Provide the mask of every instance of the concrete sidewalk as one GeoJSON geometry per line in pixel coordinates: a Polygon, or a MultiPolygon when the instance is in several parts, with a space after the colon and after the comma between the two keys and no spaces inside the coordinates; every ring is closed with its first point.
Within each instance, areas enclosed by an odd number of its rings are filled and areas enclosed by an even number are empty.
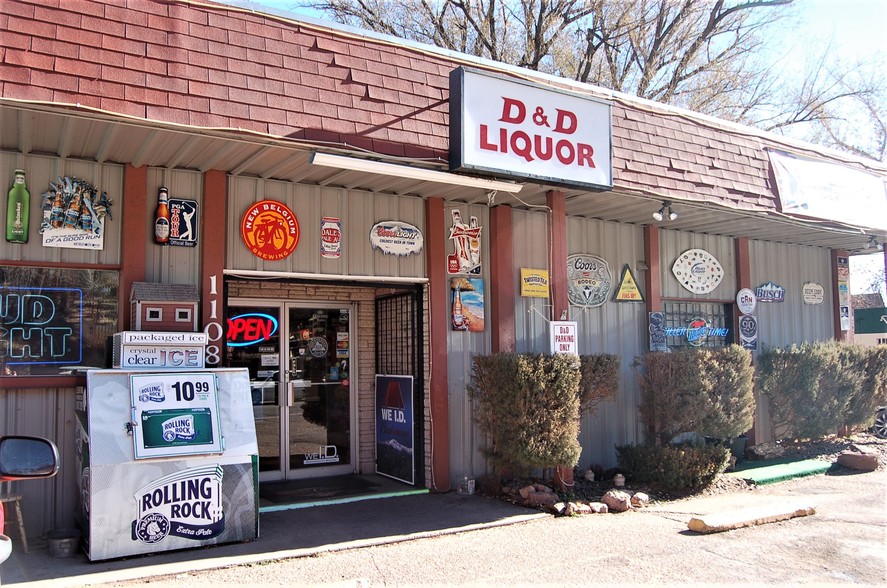
{"type": "Polygon", "coordinates": [[[224,567],[402,541],[502,525],[508,525],[552,516],[491,498],[475,495],[462,495],[453,492],[442,494],[417,494],[274,512],[263,512],[260,516],[260,537],[254,541],[91,563],[83,552],[71,557],[60,558],[51,556],[46,541],[29,541],[30,553],[26,554],[16,550],[0,569],[0,583],[5,587],[15,586],[24,588],[81,586],[224,567]]]}

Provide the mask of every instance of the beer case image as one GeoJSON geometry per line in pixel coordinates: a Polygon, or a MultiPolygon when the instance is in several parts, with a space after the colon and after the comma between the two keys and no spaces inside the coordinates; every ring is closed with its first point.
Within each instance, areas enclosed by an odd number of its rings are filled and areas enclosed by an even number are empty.
{"type": "Polygon", "coordinates": [[[143,443],[146,448],[158,448],[185,445],[190,446],[213,445],[212,409],[206,408],[191,409],[150,410],[142,412],[141,432],[143,439],[143,443]]]}
{"type": "Polygon", "coordinates": [[[258,452],[247,369],[221,368],[186,372],[194,388],[194,401],[204,395],[206,406],[182,407],[149,400],[138,413],[139,393],[133,394],[132,382],[150,381],[176,383],[179,373],[112,369],[87,371],[87,387],[78,391],[78,429],[80,438],[77,517],[84,539],[84,548],[89,559],[95,561],[258,539],[258,452]],[[156,457],[135,458],[137,444],[157,453],[156,457]],[[215,402],[210,398],[213,391],[202,383],[214,381],[215,402]],[[212,447],[212,439],[221,440],[218,448],[212,447]]]}

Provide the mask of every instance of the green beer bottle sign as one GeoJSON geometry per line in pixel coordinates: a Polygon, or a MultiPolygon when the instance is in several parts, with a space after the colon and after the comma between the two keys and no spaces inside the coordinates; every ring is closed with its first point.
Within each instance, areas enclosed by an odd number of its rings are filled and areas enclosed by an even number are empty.
{"type": "Polygon", "coordinates": [[[24,170],[18,169],[14,173],[14,180],[13,185],[8,195],[7,209],[6,240],[12,243],[27,243],[29,235],[29,217],[30,195],[27,189],[24,170]]]}
{"type": "Polygon", "coordinates": [[[222,453],[222,448],[215,374],[191,372],[187,373],[151,373],[130,376],[135,431],[134,440],[136,459],[182,455],[222,453]]]}

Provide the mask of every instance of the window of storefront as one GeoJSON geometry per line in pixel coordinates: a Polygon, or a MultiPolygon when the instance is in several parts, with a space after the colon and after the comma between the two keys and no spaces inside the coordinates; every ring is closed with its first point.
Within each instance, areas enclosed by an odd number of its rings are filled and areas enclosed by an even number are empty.
{"type": "Polygon", "coordinates": [[[5,376],[50,376],[70,373],[72,367],[106,367],[108,340],[117,331],[119,275],[117,271],[0,266],[0,371],[5,376]]]}
{"type": "Polygon", "coordinates": [[[732,326],[733,304],[697,302],[666,302],[664,306],[665,314],[666,339],[668,347],[674,349],[688,347],[723,347],[734,342],[734,335],[732,326]]]}

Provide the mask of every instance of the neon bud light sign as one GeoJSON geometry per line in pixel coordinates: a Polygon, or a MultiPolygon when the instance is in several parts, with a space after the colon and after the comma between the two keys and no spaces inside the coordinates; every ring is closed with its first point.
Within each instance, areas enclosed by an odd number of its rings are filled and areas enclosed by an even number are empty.
{"type": "Polygon", "coordinates": [[[267,341],[277,332],[279,324],[276,318],[264,313],[248,313],[232,317],[227,320],[227,346],[232,347],[243,347],[267,341]]]}

